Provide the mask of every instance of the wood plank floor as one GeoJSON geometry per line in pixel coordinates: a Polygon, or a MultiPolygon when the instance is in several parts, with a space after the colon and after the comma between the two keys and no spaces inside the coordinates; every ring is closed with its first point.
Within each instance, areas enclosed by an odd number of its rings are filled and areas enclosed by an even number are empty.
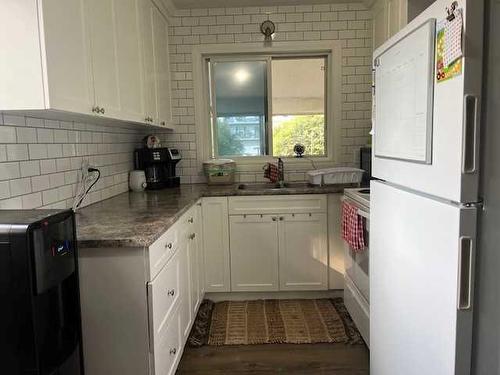
{"type": "Polygon", "coordinates": [[[182,375],[258,374],[285,374],[289,375],[302,374],[369,375],[369,350],[363,345],[327,344],[307,344],[303,345],[283,344],[269,344],[267,345],[230,346],[217,347],[213,346],[206,346],[199,348],[186,348],[178,368],[177,374],[182,375]]]}

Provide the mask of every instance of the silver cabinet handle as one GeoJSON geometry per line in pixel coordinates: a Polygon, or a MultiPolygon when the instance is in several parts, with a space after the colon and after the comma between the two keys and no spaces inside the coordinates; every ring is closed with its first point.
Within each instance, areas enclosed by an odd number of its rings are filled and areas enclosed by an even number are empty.
{"type": "Polygon", "coordinates": [[[194,234],[193,232],[189,237],[190,240],[194,240],[196,236],[195,232],[194,234]]]}
{"type": "Polygon", "coordinates": [[[105,113],[105,109],[103,108],[101,108],[100,111],[101,114],[104,114],[105,113]]]}
{"type": "Polygon", "coordinates": [[[166,125],[166,122],[165,121],[161,121],[161,125],[164,126],[166,125]]]}
{"type": "Polygon", "coordinates": [[[192,217],[188,219],[188,223],[193,223],[194,221],[194,220],[192,217]]]}
{"type": "Polygon", "coordinates": [[[167,291],[167,295],[169,296],[173,296],[172,297],[175,295],[175,289],[171,289],[167,291]]]}
{"type": "Polygon", "coordinates": [[[279,217],[279,220],[282,221],[284,220],[284,217],[280,216],[282,217],[279,217]]]}
{"type": "Polygon", "coordinates": [[[172,249],[172,245],[173,247],[172,243],[169,243],[165,245],[165,248],[172,249]]]}
{"type": "Polygon", "coordinates": [[[177,350],[176,348],[172,348],[171,350],[170,348],[169,354],[171,355],[175,355],[177,351],[177,350]]]}
{"type": "Polygon", "coordinates": [[[92,107],[92,112],[94,113],[98,113],[100,112],[100,108],[99,106],[96,106],[92,107]]]}
{"type": "Polygon", "coordinates": [[[277,221],[277,217],[272,217],[272,221],[277,221]]]}

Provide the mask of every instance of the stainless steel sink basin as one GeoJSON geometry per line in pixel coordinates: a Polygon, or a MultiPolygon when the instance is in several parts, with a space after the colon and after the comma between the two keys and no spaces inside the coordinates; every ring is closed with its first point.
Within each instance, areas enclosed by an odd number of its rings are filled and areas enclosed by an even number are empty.
{"type": "Polygon", "coordinates": [[[240,184],[238,187],[239,190],[255,191],[268,190],[278,190],[289,189],[304,188],[310,186],[305,182],[288,182],[281,186],[279,184],[271,183],[256,183],[240,184]]]}

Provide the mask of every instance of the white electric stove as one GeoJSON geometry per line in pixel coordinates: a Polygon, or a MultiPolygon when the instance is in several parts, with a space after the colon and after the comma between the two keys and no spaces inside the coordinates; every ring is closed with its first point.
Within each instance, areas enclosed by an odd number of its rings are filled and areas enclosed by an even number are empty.
{"type": "Polygon", "coordinates": [[[363,217],[364,224],[364,235],[367,246],[365,250],[357,252],[352,250],[347,243],[344,244],[345,252],[345,276],[344,299],[345,305],[367,345],[369,346],[369,303],[370,299],[369,290],[369,236],[370,214],[370,188],[345,189],[343,200],[354,205],[358,208],[358,214],[363,217]]]}

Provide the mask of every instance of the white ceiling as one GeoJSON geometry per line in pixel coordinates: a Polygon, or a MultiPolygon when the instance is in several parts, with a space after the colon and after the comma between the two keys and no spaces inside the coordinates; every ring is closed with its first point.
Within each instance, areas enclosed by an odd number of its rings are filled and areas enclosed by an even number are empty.
{"type": "Polygon", "coordinates": [[[202,8],[225,7],[263,6],[288,5],[304,5],[311,4],[334,3],[342,3],[351,2],[355,3],[367,1],[365,0],[171,0],[176,8],[180,9],[193,8],[202,8]]]}

